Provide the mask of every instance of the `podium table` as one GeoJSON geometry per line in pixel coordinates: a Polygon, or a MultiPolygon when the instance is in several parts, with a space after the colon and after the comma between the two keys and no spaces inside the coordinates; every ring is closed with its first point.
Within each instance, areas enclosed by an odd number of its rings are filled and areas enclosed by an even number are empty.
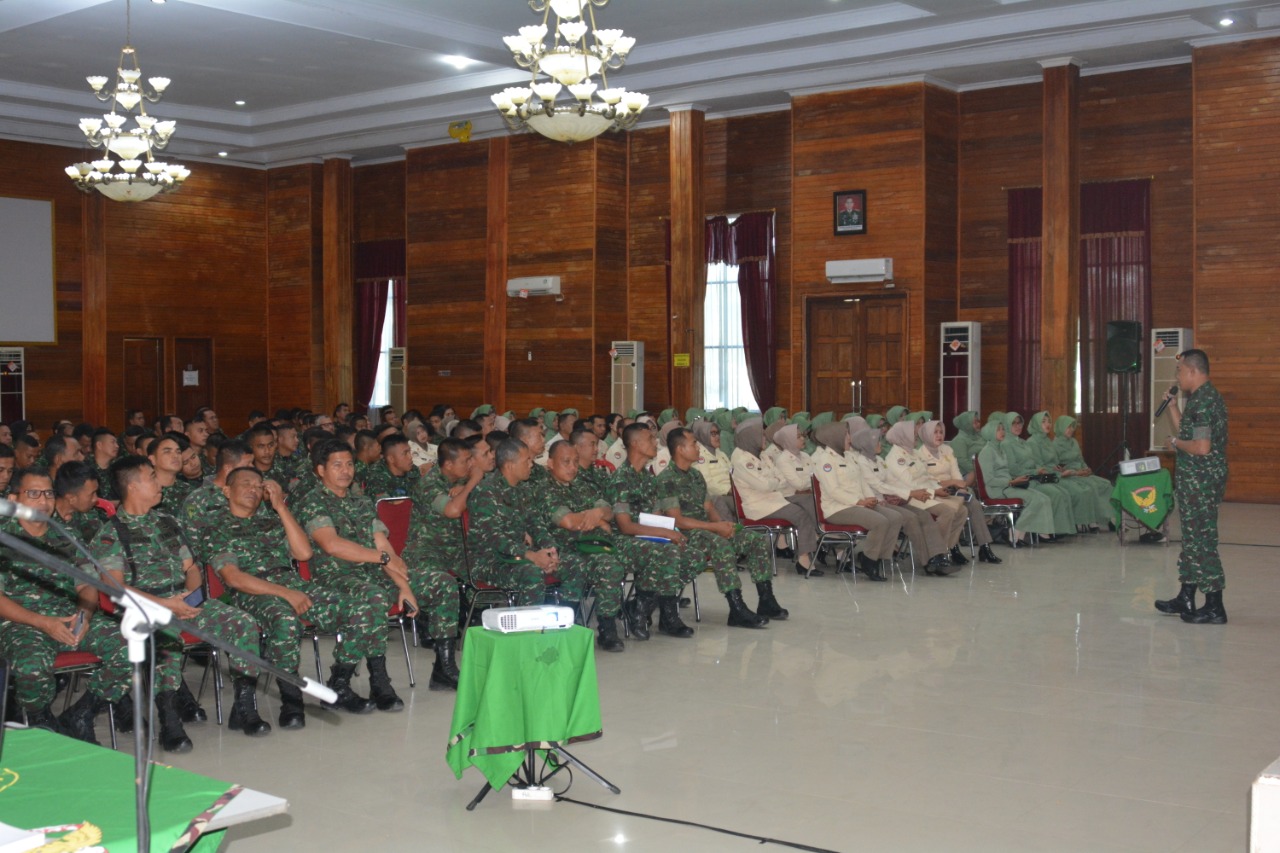
{"type": "MultiPolygon", "coordinates": [[[[478,628],[468,629],[446,758],[456,777],[460,779],[467,766],[476,766],[488,783],[469,808],[473,808],[490,788],[499,789],[524,766],[531,767],[535,751],[555,752],[616,793],[618,789],[563,750],[563,745],[600,738],[602,733],[594,655],[594,631],[575,625],[567,629],[505,634],[478,628]]],[[[536,785],[538,780],[525,779],[525,784],[536,785]]]]}
{"type": "Polygon", "coordinates": [[[1152,531],[1162,531],[1174,504],[1172,480],[1169,471],[1163,469],[1140,474],[1118,476],[1111,497],[1117,531],[1123,544],[1127,521],[1126,516],[1135,520],[1140,525],[1152,531]]]}
{"type": "MultiPolygon", "coordinates": [[[[137,850],[135,814],[134,760],[131,755],[91,745],[42,730],[7,730],[0,756],[0,822],[28,829],[89,822],[103,831],[102,846],[115,853],[137,850]]],[[[209,820],[242,790],[237,786],[176,768],[155,765],[152,773],[149,806],[152,851],[187,850],[213,853],[222,841],[223,831],[206,831],[209,820]]]]}

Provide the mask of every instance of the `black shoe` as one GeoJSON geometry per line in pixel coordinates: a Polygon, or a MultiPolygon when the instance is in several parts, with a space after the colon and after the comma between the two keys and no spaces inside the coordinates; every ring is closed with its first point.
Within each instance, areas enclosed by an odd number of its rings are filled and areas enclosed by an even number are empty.
{"type": "Polygon", "coordinates": [[[324,703],[325,708],[331,710],[341,710],[357,714],[371,713],[375,707],[373,702],[358,695],[351,689],[350,682],[356,668],[356,664],[340,664],[334,663],[331,668],[331,676],[327,684],[337,695],[337,701],[333,703],[324,703]]]}
{"type": "Polygon", "coordinates": [[[952,565],[960,567],[967,565],[969,562],[962,553],[959,547],[958,546],[951,548],[949,556],[952,565]]]}
{"type": "Polygon", "coordinates": [[[679,638],[690,638],[695,632],[681,621],[676,596],[658,596],[659,615],[658,629],[660,633],[679,638]]]}
{"type": "Polygon", "coordinates": [[[390,712],[397,712],[403,710],[404,704],[393,688],[386,668],[386,660],[384,655],[367,657],[367,662],[371,695],[370,699],[376,706],[379,711],[390,712]]]}
{"type": "Polygon", "coordinates": [[[653,606],[656,601],[655,594],[642,590],[636,590],[634,595],[625,603],[623,615],[627,622],[627,626],[631,636],[638,641],[644,641],[651,638],[650,624],[653,606]]]}
{"type": "Polygon", "coordinates": [[[114,727],[117,733],[132,733],[134,729],[134,709],[131,693],[127,692],[118,700],[111,703],[111,708],[114,727]]]}
{"type": "Polygon", "coordinates": [[[67,711],[61,715],[58,721],[63,733],[69,736],[94,745],[100,745],[95,736],[94,725],[100,702],[99,696],[87,690],[67,711]]]}
{"type": "Polygon", "coordinates": [[[1226,624],[1228,620],[1222,600],[1222,591],[1205,592],[1205,602],[1203,606],[1191,612],[1182,612],[1181,617],[1184,622],[1192,624],[1226,624]]]}
{"type": "Polygon", "coordinates": [[[940,577],[948,576],[959,570],[958,567],[952,565],[947,556],[942,554],[933,556],[924,567],[925,574],[940,577]]]}
{"type": "Polygon", "coordinates": [[[235,731],[242,731],[247,735],[253,737],[265,736],[271,732],[271,725],[260,717],[256,697],[256,677],[238,676],[234,680],[234,701],[228,721],[228,729],[235,731]]]}
{"type": "Polygon", "coordinates": [[[186,733],[178,706],[178,691],[171,690],[158,693],[155,699],[159,726],[158,741],[164,751],[176,753],[186,753],[192,751],[193,745],[186,733]]]}
{"type": "Polygon", "coordinates": [[[679,607],[683,609],[690,607],[692,604],[692,598],[682,596],[678,599],[679,607]]]}
{"type": "Polygon", "coordinates": [[[428,687],[434,690],[456,690],[458,686],[458,680],[459,674],[456,663],[456,638],[450,637],[434,641],[436,655],[428,687]]]}
{"type": "Polygon", "coordinates": [[[736,589],[724,594],[730,607],[727,623],[730,627],[757,628],[764,628],[768,623],[769,619],[750,610],[742,596],[741,589],[736,589]]]}
{"type": "Polygon", "coordinates": [[[794,559],[795,553],[793,549],[789,548],[779,548],[774,550],[778,557],[785,559],[794,559]]]}
{"type": "Polygon", "coordinates": [[[758,598],[757,614],[772,620],[786,620],[790,613],[779,604],[775,596],[771,579],[756,583],[758,598]]]}
{"type": "Polygon", "coordinates": [[[1179,592],[1175,597],[1167,600],[1158,600],[1154,602],[1154,606],[1157,611],[1169,615],[1180,615],[1186,613],[1192,613],[1196,610],[1195,599],[1197,589],[1196,585],[1183,582],[1179,592]]]}
{"type": "Polygon", "coordinates": [[[811,561],[810,567],[806,569],[797,561],[794,565],[796,573],[808,577],[819,577],[825,575],[825,570],[816,567],[811,561]]]}
{"type": "Polygon", "coordinates": [[[607,652],[624,652],[625,644],[618,636],[616,621],[615,617],[599,615],[597,619],[597,642],[601,649],[607,652]]]}
{"type": "Polygon", "coordinates": [[[978,558],[980,562],[995,564],[999,564],[1004,561],[995,555],[991,545],[987,544],[980,546],[978,553],[978,558]]]}
{"type": "Polygon", "coordinates": [[[201,707],[183,679],[176,693],[177,708],[183,723],[202,723],[207,722],[208,716],[205,710],[201,707]]]}
{"type": "Polygon", "coordinates": [[[26,710],[27,726],[32,729],[43,729],[58,734],[63,733],[58,719],[53,713],[50,705],[46,705],[41,708],[34,710],[26,710]]]}
{"type": "Polygon", "coordinates": [[[281,695],[281,706],[278,721],[281,728],[287,730],[297,730],[305,727],[305,712],[302,692],[298,687],[282,680],[276,679],[281,695]]]}
{"type": "Polygon", "coordinates": [[[858,553],[855,558],[858,569],[861,572],[871,581],[883,582],[889,580],[883,572],[879,561],[871,559],[862,553],[858,553]]]}

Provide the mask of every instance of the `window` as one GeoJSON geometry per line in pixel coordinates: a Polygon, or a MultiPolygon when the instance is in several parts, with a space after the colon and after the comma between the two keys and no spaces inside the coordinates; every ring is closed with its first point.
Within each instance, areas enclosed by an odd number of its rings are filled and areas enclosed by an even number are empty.
{"type": "Polygon", "coordinates": [[[707,286],[704,310],[704,351],[705,365],[704,388],[704,406],[708,411],[722,407],[731,409],[737,407],[756,408],[748,378],[742,332],[741,305],[737,282],[738,267],[716,262],[707,266],[707,286]]]}
{"type": "Polygon", "coordinates": [[[389,394],[390,380],[390,365],[389,350],[395,345],[396,289],[393,282],[388,288],[386,309],[382,325],[380,349],[374,387],[369,405],[371,409],[390,404],[389,394]]]}

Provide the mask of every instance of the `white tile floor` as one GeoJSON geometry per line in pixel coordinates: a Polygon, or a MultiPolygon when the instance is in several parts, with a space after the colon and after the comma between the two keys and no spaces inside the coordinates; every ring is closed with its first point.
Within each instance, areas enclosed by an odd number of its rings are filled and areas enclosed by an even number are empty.
{"type": "MultiPolygon", "coordinates": [[[[793,617],[759,632],[724,627],[726,608],[709,577],[702,581],[704,618],[693,640],[655,639],[598,659],[605,737],[574,752],[622,788],[617,797],[579,775],[569,796],[592,802],[840,851],[1243,851],[1246,847],[1249,784],[1280,752],[1280,682],[1274,676],[1280,626],[1265,604],[1280,595],[1275,547],[1224,544],[1229,626],[1190,626],[1152,611],[1151,600],[1175,593],[1177,546],[1120,546],[1106,534],[1015,553],[1001,547],[1003,566],[979,565],[951,578],[887,584],[852,583],[848,576],[779,577],[778,595],[793,617]]],[[[173,764],[289,798],[291,814],[230,831],[234,851],[431,849],[455,851],[744,851],[760,848],[752,840],[560,803],[533,811],[517,809],[505,791],[491,795],[471,814],[463,809],[482,783],[476,770],[456,782],[443,759],[454,694],[402,689],[407,712],[355,718],[313,709],[305,729],[254,740],[209,724],[191,727],[195,752],[166,758],[173,764]]],[[[1237,505],[1224,510],[1223,541],[1280,544],[1274,507],[1237,505]]],[[[408,682],[393,647],[388,658],[401,688],[408,682]]],[[[416,651],[423,685],[431,652],[416,651]]]]}

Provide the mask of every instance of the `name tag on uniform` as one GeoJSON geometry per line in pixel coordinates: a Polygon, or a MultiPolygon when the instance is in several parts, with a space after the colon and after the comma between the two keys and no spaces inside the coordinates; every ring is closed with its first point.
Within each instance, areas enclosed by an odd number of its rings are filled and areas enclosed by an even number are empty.
{"type": "Polygon", "coordinates": [[[706,461],[706,464],[716,464],[718,463],[718,459],[711,459],[706,461]]]}

